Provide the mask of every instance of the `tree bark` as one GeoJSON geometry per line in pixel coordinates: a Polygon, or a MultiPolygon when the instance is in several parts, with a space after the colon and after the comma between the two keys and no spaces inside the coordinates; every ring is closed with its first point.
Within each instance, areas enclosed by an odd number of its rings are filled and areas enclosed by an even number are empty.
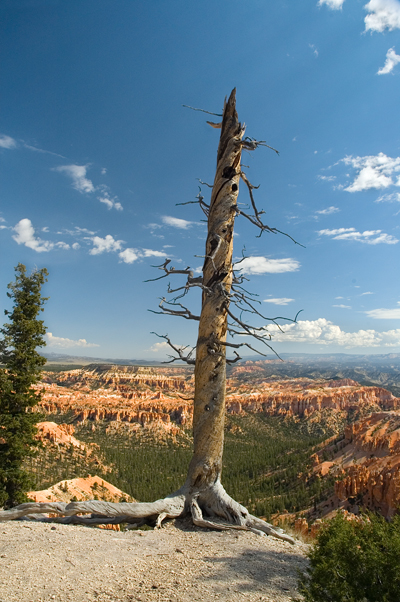
{"type": "Polygon", "coordinates": [[[236,89],[234,89],[224,107],[220,139],[217,156],[217,164],[210,205],[208,220],[208,232],[203,270],[203,286],[202,305],[196,350],[194,412],[193,420],[194,454],[188,470],[187,484],[194,488],[206,487],[218,481],[221,475],[224,433],[226,375],[226,347],[220,343],[226,341],[228,297],[231,289],[232,275],[233,234],[239,188],[241,152],[242,148],[241,142],[244,130],[238,120],[236,109],[236,89]]]}

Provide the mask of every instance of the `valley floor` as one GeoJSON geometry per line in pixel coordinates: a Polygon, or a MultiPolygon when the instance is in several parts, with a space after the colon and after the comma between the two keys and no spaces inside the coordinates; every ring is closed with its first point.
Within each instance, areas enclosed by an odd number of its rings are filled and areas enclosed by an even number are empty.
{"type": "Polygon", "coordinates": [[[217,600],[229,602],[248,601],[290,602],[296,598],[297,569],[303,570],[307,565],[306,553],[308,546],[297,541],[295,545],[270,537],[261,537],[251,533],[230,531],[216,532],[196,528],[184,521],[168,524],[160,531],[131,531],[121,532],[86,527],[21,521],[14,521],[0,524],[0,602],[91,602],[126,602],[130,601],[155,602],[205,602],[217,600]]]}

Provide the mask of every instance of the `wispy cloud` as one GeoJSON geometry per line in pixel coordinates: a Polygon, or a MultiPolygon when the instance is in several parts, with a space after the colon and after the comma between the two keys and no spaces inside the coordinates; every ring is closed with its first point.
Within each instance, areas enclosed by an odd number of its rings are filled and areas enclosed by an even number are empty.
{"type": "Polygon", "coordinates": [[[387,51],[385,64],[384,65],[377,73],[378,75],[387,74],[393,71],[394,67],[400,62],[400,55],[397,55],[395,51],[394,46],[387,51]]]}
{"type": "Polygon", "coordinates": [[[13,235],[13,238],[18,244],[22,244],[29,248],[33,249],[37,252],[48,252],[54,248],[54,243],[49,241],[45,241],[40,238],[35,236],[35,231],[32,224],[31,220],[26,218],[19,221],[13,229],[17,233],[13,235]]]}
{"type": "Polygon", "coordinates": [[[366,311],[365,313],[368,317],[376,319],[400,319],[400,308],[389,309],[383,308],[379,308],[381,309],[377,309],[366,311]]]}
{"type": "Polygon", "coordinates": [[[342,331],[340,327],[323,318],[312,321],[299,321],[293,324],[281,326],[282,333],[277,325],[272,325],[268,327],[268,333],[273,334],[273,341],[278,342],[293,342],[323,345],[338,345],[347,348],[352,348],[356,347],[365,348],[388,347],[395,347],[400,345],[400,329],[379,332],[375,330],[361,330],[354,332],[348,332],[342,331]]]}
{"type": "Polygon", "coordinates": [[[67,348],[78,347],[82,348],[82,347],[86,348],[93,347],[99,347],[99,344],[89,343],[85,340],[87,339],[71,340],[71,339],[54,336],[51,332],[47,332],[45,336],[46,340],[47,346],[66,349],[67,348]]]}
{"type": "Polygon", "coordinates": [[[254,256],[252,257],[247,257],[235,266],[235,270],[240,271],[243,273],[257,275],[267,273],[281,273],[297,271],[300,267],[300,263],[296,260],[291,258],[277,259],[271,259],[261,256],[254,256]]]}
{"type": "Polygon", "coordinates": [[[91,240],[93,243],[93,248],[88,253],[92,255],[97,255],[106,252],[115,252],[121,250],[121,246],[124,241],[120,240],[115,240],[112,235],[107,235],[103,238],[98,236],[94,236],[91,240]]]}
{"type": "Polygon", "coordinates": [[[359,232],[354,228],[339,228],[337,229],[324,229],[317,232],[321,236],[329,236],[336,240],[348,240],[360,242],[372,245],[381,244],[395,244],[399,242],[398,239],[391,235],[384,233],[380,230],[375,230],[359,232]]]}
{"type": "Polygon", "coordinates": [[[342,304],[337,304],[333,305],[333,307],[345,309],[352,309],[351,306],[346,305],[342,304]]]}
{"type": "Polygon", "coordinates": [[[318,179],[324,181],[334,181],[336,178],[336,176],[332,175],[333,176],[317,175],[318,179]]]}
{"type": "Polygon", "coordinates": [[[15,140],[11,137],[7,135],[1,135],[0,133],[0,147],[3,148],[8,149],[12,149],[17,147],[17,144],[15,140]]]}
{"type": "Polygon", "coordinates": [[[397,0],[370,0],[364,7],[368,13],[365,19],[365,31],[370,31],[383,32],[386,28],[390,31],[400,27],[400,2],[397,0]]]}
{"type": "Polygon", "coordinates": [[[176,218],[171,216],[162,216],[162,219],[163,223],[169,226],[180,229],[186,229],[190,228],[193,224],[193,222],[185,220],[180,218],[176,218]]]}
{"type": "Polygon", "coordinates": [[[319,53],[318,50],[314,44],[309,44],[309,47],[312,49],[315,56],[316,57],[318,57],[319,53]]]}
{"type": "Polygon", "coordinates": [[[32,151],[44,154],[48,154],[54,156],[61,157],[59,158],[65,159],[66,157],[60,154],[50,151],[45,150],[28,144],[24,142],[22,142],[24,148],[25,148],[32,151]]]}
{"type": "Polygon", "coordinates": [[[272,304],[285,306],[286,305],[289,303],[294,301],[294,299],[288,298],[273,298],[269,299],[264,299],[264,302],[268,303],[272,303],[272,304]]]}
{"type": "Polygon", "coordinates": [[[95,188],[91,180],[86,177],[87,170],[87,166],[71,165],[63,165],[52,169],[58,172],[63,173],[71,178],[73,187],[78,191],[82,193],[89,193],[94,192],[95,188]]]}
{"type": "Polygon", "coordinates": [[[373,292],[367,291],[368,292],[361,293],[360,296],[363,296],[375,294],[373,292]]]}
{"type": "Polygon", "coordinates": [[[323,215],[330,215],[334,213],[339,212],[340,210],[339,208],[332,206],[329,207],[325,209],[316,211],[316,214],[323,215]]]}
{"type": "Polygon", "coordinates": [[[389,193],[381,195],[375,202],[400,202],[400,193],[395,192],[397,193],[389,193]]]}
{"type": "Polygon", "coordinates": [[[319,0],[317,6],[327,5],[329,9],[336,10],[341,10],[343,4],[345,0],[319,0]]]}

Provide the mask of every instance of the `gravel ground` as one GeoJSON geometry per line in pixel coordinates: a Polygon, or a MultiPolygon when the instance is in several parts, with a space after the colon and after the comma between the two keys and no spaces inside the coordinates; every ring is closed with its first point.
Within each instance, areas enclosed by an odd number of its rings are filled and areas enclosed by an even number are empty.
{"type": "Polygon", "coordinates": [[[308,545],[297,543],[293,545],[271,537],[261,537],[249,532],[228,531],[222,532],[201,530],[183,521],[168,524],[159,531],[130,531],[120,532],[79,526],[14,521],[0,524],[0,602],[67,602],[172,601],[176,602],[215,601],[251,601],[290,602],[296,598],[297,569],[303,569],[308,565],[305,556],[308,545]]]}

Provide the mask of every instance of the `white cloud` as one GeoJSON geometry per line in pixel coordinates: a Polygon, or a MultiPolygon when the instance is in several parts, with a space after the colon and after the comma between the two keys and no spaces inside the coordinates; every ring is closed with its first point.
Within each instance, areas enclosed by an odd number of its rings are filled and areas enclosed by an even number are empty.
{"type": "Polygon", "coordinates": [[[316,211],[317,214],[324,215],[329,215],[340,211],[339,208],[332,206],[322,210],[316,211]]]}
{"type": "MultiPolygon", "coordinates": [[[[174,227],[180,229],[186,229],[190,228],[193,224],[193,222],[185,220],[180,218],[176,218],[171,216],[162,216],[162,219],[163,223],[169,226],[174,227]]],[[[150,224],[150,226],[155,226],[154,224],[150,224]]]]}
{"type": "Polygon", "coordinates": [[[287,305],[291,302],[295,300],[294,299],[288,298],[273,298],[269,299],[264,299],[264,302],[271,303],[278,305],[287,305]]]}
{"type": "Polygon", "coordinates": [[[385,65],[376,73],[380,75],[383,74],[387,74],[391,72],[394,68],[400,61],[400,55],[395,54],[395,51],[394,46],[387,51],[385,65]]]}
{"type": "Polygon", "coordinates": [[[351,306],[346,305],[342,304],[336,304],[338,305],[333,305],[333,307],[347,309],[352,309],[351,306]]]}
{"type": "Polygon", "coordinates": [[[142,256],[145,257],[165,257],[168,255],[164,252],[162,252],[149,249],[143,249],[142,252],[142,256]]]}
{"type": "MultiPolygon", "coordinates": [[[[318,57],[319,53],[318,50],[314,44],[309,44],[309,47],[312,49],[315,56],[318,57]]],[[[314,151],[314,153],[317,153],[317,151],[314,151]]]]}
{"type": "Polygon", "coordinates": [[[400,329],[392,330],[384,332],[380,332],[373,330],[360,330],[356,332],[345,332],[338,326],[323,318],[312,321],[302,321],[281,327],[284,332],[281,332],[276,324],[268,327],[268,332],[273,335],[273,341],[278,342],[294,342],[325,345],[339,345],[347,348],[360,347],[364,348],[379,347],[392,347],[400,345],[400,329]]]}
{"type": "Polygon", "coordinates": [[[82,193],[88,193],[93,192],[95,188],[90,180],[86,178],[87,166],[71,165],[65,165],[54,168],[54,170],[65,174],[72,179],[72,184],[74,188],[78,191],[82,193]]]}
{"type": "Polygon", "coordinates": [[[392,30],[396,28],[400,28],[400,2],[397,0],[370,0],[364,7],[368,13],[365,19],[365,31],[371,31],[383,32],[385,29],[392,30]]]}
{"type": "Polygon", "coordinates": [[[151,346],[150,350],[155,353],[167,351],[165,350],[171,350],[171,348],[167,342],[165,341],[161,342],[158,342],[151,346]]]}
{"type": "Polygon", "coordinates": [[[48,241],[44,241],[38,237],[35,237],[35,231],[30,220],[26,218],[19,221],[13,229],[16,233],[12,238],[19,244],[24,244],[25,246],[34,250],[37,252],[47,252],[54,248],[54,243],[48,241]]]}
{"type": "Polygon", "coordinates": [[[331,9],[334,10],[341,10],[343,4],[345,0],[319,0],[317,6],[321,6],[325,4],[331,9]]]}
{"type": "Polygon", "coordinates": [[[131,264],[135,261],[140,257],[138,251],[132,248],[128,248],[123,251],[119,253],[119,256],[123,262],[128,263],[126,264],[131,264]]]}
{"type": "Polygon", "coordinates": [[[62,241],[55,243],[55,246],[63,249],[66,250],[70,248],[70,245],[62,241]]]}
{"type": "Polygon", "coordinates": [[[400,157],[394,158],[388,157],[382,152],[375,156],[370,156],[358,157],[348,156],[341,160],[347,165],[350,165],[359,172],[353,182],[345,188],[346,191],[355,192],[371,189],[382,189],[387,188],[393,184],[400,185],[400,176],[395,183],[392,178],[396,172],[400,172],[400,157]]]}
{"type": "Polygon", "coordinates": [[[9,149],[16,148],[17,144],[15,140],[9,136],[5,135],[0,135],[0,147],[2,148],[9,149]]]}
{"type": "Polygon", "coordinates": [[[117,241],[110,235],[106,235],[105,239],[100,237],[95,236],[91,239],[93,243],[93,248],[88,252],[92,255],[96,255],[101,254],[104,252],[113,252],[121,250],[121,246],[122,240],[117,241]]]}
{"type": "Polygon", "coordinates": [[[121,211],[123,210],[123,208],[120,202],[116,201],[117,197],[111,198],[110,197],[107,193],[103,193],[103,197],[98,197],[98,200],[102,203],[106,204],[109,210],[110,209],[114,208],[121,211]]]}
{"type": "Polygon", "coordinates": [[[360,296],[371,295],[375,293],[371,292],[368,292],[370,291],[362,293],[361,292],[360,296]]]}
{"type": "Polygon", "coordinates": [[[52,332],[47,332],[45,336],[47,341],[47,345],[50,347],[64,348],[79,347],[99,347],[99,344],[88,343],[85,339],[73,340],[66,338],[59,337],[53,336],[52,332]]]}
{"type": "Polygon", "coordinates": [[[400,308],[389,309],[381,308],[380,309],[370,310],[365,312],[368,317],[376,319],[400,319],[400,308]]]}
{"type": "Polygon", "coordinates": [[[380,230],[365,231],[361,233],[355,230],[355,228],[341,228],[337,229],[325,229],[318,231],[319,235],[331,236],[335,240],[351,240],[372,245],[381,244],[397,244],[399,241],[394,236],[384,233],[380,230]]]}
{"type": "Polygon", "coordinates": [[[78,243],[76,242],[72,244],[72,249],[76,250],[80,248],[81,245],[78,243]]]}
{"type": "Polygon", "coordinates": [[[105,175],[107,172],[107,168],[102,168],[101,171],[101,175],[105,175]]]}
{"type": "Polygon", "coordinates": [[[279,273],[298,271],[300,264],[297,260],[291,258],[277,259],[271,259],[261,256],[254,256],[252,257],[247,257],[239,263],[236,264],[235,270],[250,274],[279,273]]]}

